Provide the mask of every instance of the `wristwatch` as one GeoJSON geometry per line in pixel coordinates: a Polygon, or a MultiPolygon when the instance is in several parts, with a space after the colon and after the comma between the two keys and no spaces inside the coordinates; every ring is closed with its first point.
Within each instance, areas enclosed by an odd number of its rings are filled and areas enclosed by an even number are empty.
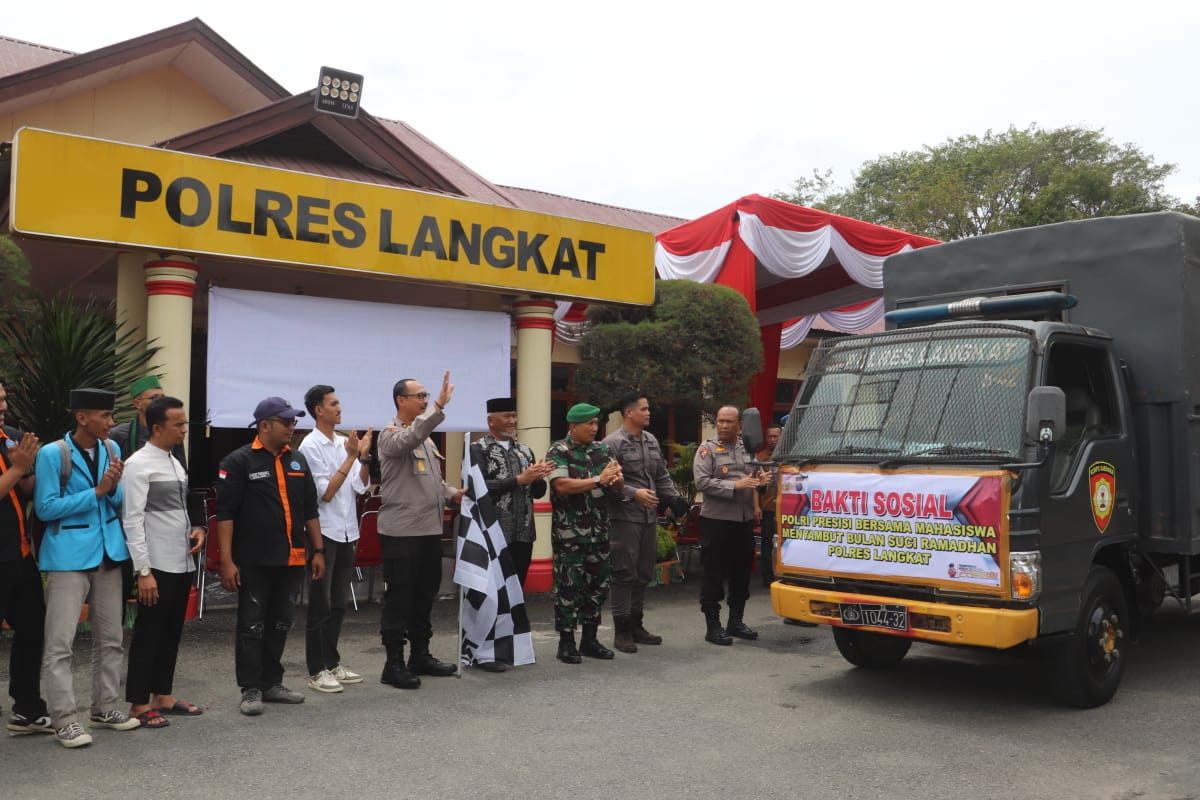
{"type": "Polygon", "coordinates": [[[138,570],[138,575],[141,577],[149,577],[151,574],[151,568],[148,566],[144,566],[138,570]]]}
{"type": "Polygon", "coordinates": [[[594,477],[593,475],[593,480],[596,485],[599,486],[601,485],[601,476],[599,475],[595,475],[594,477]]]}

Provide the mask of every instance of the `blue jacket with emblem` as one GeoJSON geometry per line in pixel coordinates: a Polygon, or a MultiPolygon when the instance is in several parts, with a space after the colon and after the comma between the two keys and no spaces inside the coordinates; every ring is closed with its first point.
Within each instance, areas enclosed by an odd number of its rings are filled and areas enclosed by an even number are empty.
{"type": "MultiPolygon", "coordinates": [[[[130,558],[120,520],[122,490],[119,482],[114,494],[98,497],[95,493],[96,484],[85,457],[69,434],[65,437],[71,457],[71,468],[65,491],[60,495],[61,465],[61,447],[55,443],[40,447],[35,464],[36,485],[34,494],[36,514],[47,526],[38,555],[39,569],[47,571],[74,571],[91,569],[100,565],[106,552],[111,560],[120,562],[130,558]]],[[[100,441],[97,448],[97,476],[102,477],[110,462],[108,447],[100,441]]]]}

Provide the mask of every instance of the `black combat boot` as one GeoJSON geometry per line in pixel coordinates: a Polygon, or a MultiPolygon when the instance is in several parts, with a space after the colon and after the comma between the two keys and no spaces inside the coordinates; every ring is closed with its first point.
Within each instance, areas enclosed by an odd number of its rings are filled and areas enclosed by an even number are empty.
{"type": "Polygon", "coordinates": [[[643,626],[643,613],[639,611],[631,615],[632,637],[637,644],[660,645],[663,641],[663,637],[648,632],[643,626]]]}
{"type": "Polygon", "coordinates": [[[609,660],[615,657],[613,651],[603,646],[597,639],[598,624],[584,624],[582,628],[582,634],[579,647],[579,654],[598,659],[609,660]]]}
{"type": "Polygon", "coordinates": [[[386,644],[386,661],[381,677],[381,683],[404,689],[417,689],[420,685],[420,678],[406,668],[404,658],[404,644],[386,644]]]}
{"type": "Polygon", "coordinates": [[[717,645],[727,646],[732,645],[733,641],[726,633],[720,623],[719,611],[704,611],[705,615],[707,627],[705,638],[706,641],[717,645]]]}
{"type": "Polygon", "coordinates": [[[564,663],[569,664],[580,664],[582,659],[576,645],[573,629],[560,631],[560,641],[557,653],[557,658],[564,663]]]}
{"type": "Polygon", "coordinates": [[[730,607],[729,622],[726,628],[726,633],[730,636],[748,640],[754,640],[758,638],[758,632],[746,625],[743,621],[743,609],[735,609],[730,607]]]}
{"type": "Polygon", "coordinates": [[[613,620],[615,632],[614,637],[614,648],[619,651],[626,653],[636,653],[638,649],[633,637],[632,630],[632,622],[630,617],[626,616],[614,616],[613,620]]]}
{"type": "Polygon", "coordinates": [[[427,645],[420,647],[413,645],[413,651],[409,659],[408,667],[411,672],[417,675],[426,675],[440,677],[455,675],[458,671],[455,665],[443,662],[431,655],[427,645]]]}

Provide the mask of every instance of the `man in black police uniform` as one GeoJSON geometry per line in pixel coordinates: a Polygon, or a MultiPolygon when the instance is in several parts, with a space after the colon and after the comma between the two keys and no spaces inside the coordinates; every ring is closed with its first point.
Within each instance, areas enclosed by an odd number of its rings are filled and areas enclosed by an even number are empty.
{"type": "Polygon", "coordinates": [[[32,433],[22,434],[16,429],[4,423],[7,410],[7,388],[0,382],[0,621],[7,622],[13,631],[9,667],[9,693],[13,700],[13,711],[6,728],[16,733],[54,733],[40,689],[40,674],[44,637],[45,604],[41,576],[33,556],[24,508],[33,490],[32,468],[38,451],[38,438],[32,433]]]}
{"type": "Polygon", "coordinates": [[[235,660],[237,681],[241,689],[240,712],[251,717],[263,713],[263,702],[302,704],[305,696],[282,686],[283,668],[281,661],[294,612],[293,599],[304,577],[306,533],[311,552],[312,578],[318,581],[324,573],[324,553],[315,484],[305,457],[288,446],[298,417],[306,414],[279,397],[269,397],[260,402],[253,413],[258,433],[253,443],[235,450],[222,460],[217,485],[217,530],[221,560],[221,579],[224,589],[238,592],[235,660]]]}

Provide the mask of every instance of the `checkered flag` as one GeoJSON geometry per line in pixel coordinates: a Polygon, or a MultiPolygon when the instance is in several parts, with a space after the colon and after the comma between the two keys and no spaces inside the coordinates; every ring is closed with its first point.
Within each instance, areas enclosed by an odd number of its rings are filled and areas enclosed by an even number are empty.
{"type": "Polygon", "coordinates": [[[462,498],[461,513],[467,524],[461,527],[457,539],[457,556],[453,581],[462,587],[460,623],[460,659],[463,664],[492,661],[510,665],[530,664],[535,661],[531,630],[525,606],[522,588],[497,519],[494,507],[487,493],[486,481],[478,465],[472,463],[470,446],[468,442],[463,470],[467,489],[462,498]]]}

